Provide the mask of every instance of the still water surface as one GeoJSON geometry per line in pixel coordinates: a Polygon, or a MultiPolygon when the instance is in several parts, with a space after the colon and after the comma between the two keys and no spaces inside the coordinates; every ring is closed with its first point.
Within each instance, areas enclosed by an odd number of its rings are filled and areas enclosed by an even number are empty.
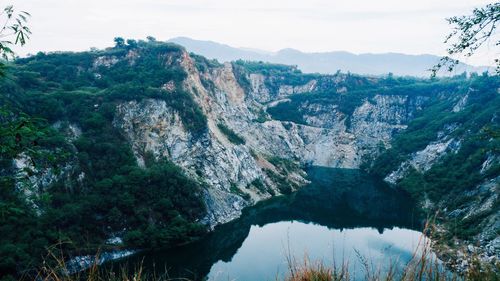
{"type": "Polygon", "coordinates": [[[361,279],[364,275],[361,259],[367,259],[375,267],[385,268],[390,265],[402,266],[410,260],[420,241],[421,233],[415,230],[421,228],[413,213],[413,203],[404,195],[356,170],[335,169],[315,167],[308,169],[310,185],[291,195],[278,197],[245,209],[241,218],[221,226],[201,240],[189,245],[173,249],[142,253],[119,263],[135,264],[142,262],[145,268],[160,273],[167,271],[170,277],[184,277],[196,280],[274,280],[285,275],[287,270],[287,257],[291,256],[301,263],[306,258],[313,262],[321,260],[326,266],[348,262],[352,272],[361,279]]]}

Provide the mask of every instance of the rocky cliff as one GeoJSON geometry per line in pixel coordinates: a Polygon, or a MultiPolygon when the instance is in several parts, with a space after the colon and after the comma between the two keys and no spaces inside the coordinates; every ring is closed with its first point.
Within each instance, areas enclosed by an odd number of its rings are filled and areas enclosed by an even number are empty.
{"type": "MultiPolygon", "coordinates": [[[[311,165],[341,168],[358,168],[367,155],[374,156],[381,147],[389,147],[393,135],[406,128],[407,124],[425,104],[427,97],[401,94],[395,95],[379,95],[363,98],[350,115],[340,110],[337,104],[325,105],[319,102],[305,102],[299,105],[304,114],[304,125],[288,121],[273,120],[264,110],[285,101],[292,95],[318,92],[322,89],[334,90],[335,95],[349,95],[342,83],[347,79],[346,75],[308,77],[297,84],[279,83],[280,75],[268,75],[252,72],[230,63],[208,67],[202,70],[196,67],[196,62],[188,53],[184,52],[177,57],[170,57],[168,61],[181,67],[188,74],[178,87],[191,94],[207,118],[207,129],[201,133],[193,134],[185,127],[178,112],[161,99],[148,99],[124,102],[117,105],[114,125],[122,131],[132,147],[138,162],[143,164],[145,155],[149,153],[156,158],[166,157],[181,167],[188,173],[206,184],[205,202],[208,208],[208,214],[204,221],[212,226],[237,218],[243,207],[282,192],[278,186],[285,180],[297,187],[305,184],[304,173],[298,169],[290,173],[268,160],[276,156],[296,163],[300,166],[311,165]],[[244,143],[238,144],[232,143],[220,128],[222,124],[244,139],[244,143]],[[264,116],[264,120],[258,120],[259,114],[264,116]],[[263,182],[264,189],[256,182],[263,182]],[[250,82],[242,85],[241,80],[250,82]]],[[[108,61],[112,59],[98,59],[108,61]]]]}

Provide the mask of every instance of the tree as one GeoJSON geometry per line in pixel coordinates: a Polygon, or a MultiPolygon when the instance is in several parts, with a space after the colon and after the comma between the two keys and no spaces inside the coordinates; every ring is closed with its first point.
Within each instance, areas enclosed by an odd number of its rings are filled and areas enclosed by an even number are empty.
{"type": "MultiPolygon", "coordinates": [[[[458,55],[463,55],[470,58],[481,46],[495,35],[497,30],[497,26],[500,21],[500,2],[496,2],[481,8],[477,8],[473,10],[472,15],[458,16],[452,17],[447,19],[448,23],[453,25],[453,31],[445,38],[445,43],[450,45],[447,50],[447,56],[445,56],[431,69],[433,77],[442,67],[447,67],[447,71],[452,71],[459,62],[458,60],[453,58],[458,55]]],[[[494,59],[497,74],[500,74],[500,60],[497,58],[494,59]]],[[[496,39],[497,41],[493,43],[496,48],[500,47],[500,39],[496,39]]]]}
{"type": "MultiPolygon", "coordinates": [[[[477,8],[473,10],[472,15],[464,16],[456,16],[447,19],[448,23],[454,26],[452,32],[446,37],[445,42],[451,44],[447,50],[448,55],[444,57],[431,69],[433,78],[442,67],[446,67],[450,73],[459,62],[457,59],[453,59],[452,56],[463,54],[467,57],[471,56],[486,42],[492,38],[495,40],[494,45],[496,48],[500,48],[500,38],[496,37],[497,26],[500,21],[500,2],[496,2],[481,8],[477,8]]],[[[486,137],[497,139],[500,134],[498,130],[487,128],[483,131],[486,137]]],[[[494,62],[496,66],[496,73],[500,75],[500,59],[495,57],[494,62]]],[[[499,50],[493,50],[497,55],[499,50]]]]}
{"type": "MultiPolygon", "coordinates": [[[[34,133],[35,129],[34,120],[23,114],[16,119],[9,110],[5,108],[0,108],[0,138],[2,145],[0,149],[0,156],[8,155],[12,158],[34,142],[36,138],[34,133]]],[[[27,20],[30,14],[24,11],[17,13],[12,5],[8,5],[0,14],[0,21],[5,22],[0,31],[0,55],[5,61],[14,57],[14,51],[10,48],[14,45],[25,45],[31,33],[30,29],[26,26],[27,20]]],[[[5,76],[5,63],[0,60],[0,77],[5,76]]]]}
{"type": "MultiPolygon", "coordinates": [[[[14,57],[14,52],[12,49],[12,45],[19,45],[23,46],[29,38],[31,32],[28,26],[26,26],[27,21],[30,14],[24,11],[17,13],[12,5],[9,5],[3,9],[3,10],[0,14],[0,22],[4,23],[0,30],[0,55],[2,59],[6,60],[10,59],[14,57]]],[[[5,68],[6,66],[4,62],[0,60],[0,76],[5,76],[5,68]]]]}
{"type": "Polygon", "coordinates": [[[125,39],[121,37],[115,37],[114,40],[116,49],[117,48],[121,48],[125,46],[125,39]]]}
{"type": "Polygon", "coordinates": [[[138,44],[136,40],[131,39],[127,39],[127,41],[126,41],[129,48],[136,48],[138,44]]]}

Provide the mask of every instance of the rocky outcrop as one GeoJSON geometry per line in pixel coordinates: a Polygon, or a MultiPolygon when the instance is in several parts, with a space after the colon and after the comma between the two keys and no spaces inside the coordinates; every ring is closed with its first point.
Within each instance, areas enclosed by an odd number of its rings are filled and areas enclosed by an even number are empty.
{"type": "MultiPolygon", "coordinates": [[[[358,168],[367,155],[376,154],[379,146],[389,147],[392,137],[398,132],[405,129],[407,124],[425,100],[423,97],[393,96],[376,95],[370,100],[366,100],[359,106],[355,108],[353,113],[349,116],[339,110],[336,105],[323,105],[319,103],[304,103],[301,109],[304,113],[304,118],[307,125],[284,123],[289,128],[282,137],[291,148],[292,156],[300,158],[305,163],[313,165],[341,168],[358,168]]],[[[274,130],[280,135],[281,130],[274,130]]],[[[264,142],[261,146],[267,146],[264,142]]]]}
{"type": "Polygon", "coordinates": [[[422,150],[415,153],[411,155],[410,159],[400,164],[399,168],[388,175],[384,178],[385,181],[392,184],[396,184],[400,180],[405,177],[411,168],[412,168],[419,172],[425,172],[429,170],[439,159],[445,155],[450,152],[457,152],[460,146],[460,141],[452,138],[450,139],[440,140],[433,142],[428,145],[422,150]]]}
{"type": "MultiPolygon", "coordinates": [[[[78,169],[77,159],[71,157],[63,162],[57,164],[56,166],[45,163],[37,163],[29,153],[24,152],[16,156],[12,162],[13,174],[16,181],[16,189],[22,193],[26,199],[34,208],[39,215],[42,212],[37,203],[41,196],[50,186],[59,181],[64,181],[68,189],[71,188],[71,178],[76,178],[78,183],[82,182],[85,176],[83,172],[77,175],[78,169]]],[[[52,128],[60,131],[70,145],[80,136],[82,132],[78,125],[59,121],[52,125],[52,128]]],[[[52,151],[42,150],[38,152],[42,155],[45,153],[50,153],[56,157],[59,155],[57,151],[52,151]]]]}
{"type": "Polygon", "coordinates": [[[39,212],[40,212],[35,202],[44,190],[46,188],[52,184],[60,178],[60,175],[55,172],[52,168],[45,167],[41,168],[37,168],[31,157],[24,153],[22,153],[13,160],[13,166],[15,171],[16,187],[17,190],[23,193],[27,201],[39,212]]]}
{"type": "MultiPolygon", "coordinates": [[[[226,222],[239,216],[242,208],[249,204],[241,197],[231,193],[231,186],[235,185],[240,189],[247,189],[251,182],[258,178],[263,178],[264,174],[251,154],[248,147],[233,145],[225,140],[221,140],[222,136],[212,131],[207,132],[200,136],[193,136],[183,125],[178,114],[166,105],[165,101],[148,99],[138,102],[134,101],[122,104],[117,107],[117,113],[114,125],[122,130],[129,140],[140,165],[144,165],[144,155],[151,152],[155,158],[166,157],[181,167],[194,178],[198,178],[209,186],[206,192],[206,199],[209,215],[205,220],[211,225],[226,222]]],[[[254,201],[269,197],[269,195],[261,194],[254,190],[254,201]]]]}
{"type": "Polygon", "coordinates": [[[469,96],[468,94],[458,100],[458,101],[454,106],[452,110],[452,112],[456,112],[455,113],[462,111],[465,107],[467,103],[469,96]]]}
{"type": "MultiPolygon", "coordinates": [[[[472,81],[463,80],[469,89],[462,87],[458,79],[451,84],[394,77],[380,78],[338,73],[334,75],[303,74],[294,67],[247,62],[219,63],[189,54],[181,47],[164,45],[159,42],[142,42],[140,46],[105,50],[89,54],[93,62],[73,65],[82,79],[72,93],[79,97],[60,118],[52,127],[65,135],[66,143],[55,141],[59,147],[50,144],[43,149],[66,152],[74,158],[62,158],[56,166],[37,166],[27,153],[21,153],[0,172],[18,176],[17,187],[36,208],[36,199],[57,181],[71,193],[72,185],[81,185],[83,193],[88,182],[93,186],[93,157],[91,161],[72,144],[83,133],[77,124],[67,122],[81,122],[85,139],[77,143],[83,148],[103,139],[92,137],[92,128],[104,124],[107,130],[111,118],[116,129],[110,130],[117,142],[128,141],[139,166],[145,167],[155,160],[167,159],[181,168],[189,178],[201,183],[207,214],[198,221],[212,227],[239,217],[243,208],[270,197],[294,191],[307,183],[303,168],[310,165],[354,169],[366,167],[392,144],[395,150],[383,155],[390,159],[385,162],[392,172],[382,168],[380,174],[388,182],[396,185],[411,172],[425,173],[441,160],[453,159],[453,154],[469,144],[470,137],[479,137],[495,144],[495,132],[478,136],[478,130],[486,133],[497,125],[496,103],[490,103],[485,114],[479,110],[491,96],[476,95],[472,81]],[[413,129],[394,144],[394,136],[407,129],[409,123],[413,129]],[[89,168],[87,177],[79,168],[79,163],[89,168]],[[134,78],[134,71],[142,72],[134,78]],[[142,79],[148,75],[153,79],[142,79]],[[122,136],[114,135],[118,130],[122,136]],[[128,90],[121,96],[122,89],[128,90]],[[403,144],[411,147],[402,149],[403,144]],[[419,120],[411,123],[419,115],[419,120]]],[[[448,219],[481,221],[482,232],[470,241],[484,252],[498,255],[496,238],[492,236],[498,228],[498,151],[489,147],[476,154],[473,165],[479,176],[469,182],[471,193],[450,195],[448,202],[419,190],[425,204],[441,210],[448,219]],[[458,198],[456,205],[446,204],[458,198]]],[[[53,83],[66,90],[64,82],[40,75],[43,85],[53,83]]],[[[109,232],[111,239],[127,231],[120,227],[119,231],[109,232]]],[[[59,97],[56,92],[44,106],[51,106],[53,98],[59,97]]],[[[469,186],[460,186],[459,194],[469,190],[469,186]]],[[[66,97],[61,104],[58,108],[68,104],[66,97]]]]}
{"type": "MultiPolygon", "coordinates": [[[[211,226],[229,221],[239,216],[243,207],[269,197],[273,194],[280,194],[276,184],[264,170],[274,169],[272,164],[263,159],[270,154],[268,150],[257,150],[260,144],[252,143],[253,135],[274,135],[270,130],[261,130],[267,126],[253,122],[256,116],[251,110],[252,106],[245,103],[245,94],[234,76],[231,64],[226,64],[207,73],[200,73],[195,67],[191,58],[185,52],[180,61],[187,74],[184,85],[185,90],[190,92],[207,117],[207,130],[200,134],[193,134],[186,129],[178,113],[163,100],[147,99],[139,102],[133,101],[118,105],[114,125],[121,129],[131,144],[139,165],[144,165],[144,156],[149,152],[157,159],[166,157],[181,167],[192,177],[206,184],[205,200],[209,214],[202,220],[211,226]],[[218,123],[223,123],[247,140],[245,145],[238,145],[231,143],[218,127],[218,123]],[[266,192],[251,184],[258,179],[266,184],[266,192]],[[202,79],[209,79],[215,87],[211,90],[204,87],[202,79]],[[259,157],[254,151],[261,152],[259,157]]],[[[299,174],[284,175],[294,182],[302,183],[306,182],[299,174]]],[[[263,147],[276,147],[275,143],[266,143],[263,147]]]]}
{"type": "MultiPolygon", "coordinates": [[[[475,185],[465,181],[458,184],[469,184],[458,189],[451,184],[445,185],[446,191],[441,191],[439,196],[430,196],[431,192],[435,192],[435,188],[422,189],[419,194],[420,198],[419,202],[421,209],[439,218],[439,224],[434,226],[434,248],[442,260],[456,271],[461,272],[467,271],[473,263],[478,261],[494,268],[498,265],[500,254],[500,239],[498,239],[498,231],[500,227],[499,191],[500,183],[500,177],[494,172],[499,163],[499,157],[497,152],[494,148],[485,146],[480,152],[484,160],[470,167],[471,173],[476,173],[479,180],[475,185]]],[[[443,126],[441,130],[437,132],[437,139],[429,143],[421,150],[406,155],[406,160],[402,161],[397,168],[385,176],[384,180],[394,186],[399,186],[400,181],[404,179],[412,172],[416,172],[424,177],[428,176],[429,180],[425,184],[433,180],[442,180],[436,177],[439,173],[426,173],[438,164],[446,163],[456,155],[460,156],[460,149],[464,146],[466,150],[468,138],[480,139],[485,137],[476,135],[471,137],[471,130],[464,130],[461,123],[450,123],[443,126]]],[[[468,94],[459,99],[458,103],[452,104],[448,110],[454,114],[466,109],[468,94]]],[[[475,161],[461,156],[464,161],[469,165],[475,161]]],[[[495,138],[489,138],[488,142],[492,142],[495,138]]],[[[454,177],[449,177],[453,183],[454,177]]],[[[443,165],[438,167],[443,170],[443,165]]]]}
{"type": "MultiPolygon", "coordinates": [[[[248,79],[250,82],[251,88],[249,92],[249,98],[263,104],[274,101],[282,99],[294,94],[308,93],[313,92],[317,89],[318,83],[317,79],[311,79],[305,83],[301,85],[289,85],[281,83],[277,83],[270,77],[266,76],[262,74],[254,73],[248,74],[248,79]],[[279,84],[275,86],[273,84],[279,84]]],[[[333,84],[330,86],[334,86],[333,84]]]]}
{"type": "Polygon", "coordinates": [[[137,253],[137,251],[131,250],[117,250],[113,251],[103,252],[97,255],[91,255],[77,256],[72,258],[64,263],[65,274],[71,275],[88,269],[102,264],[106,262],[122,259],[137,253]]]}
{"type": "Polygon", "coordinates": [[[460,125],[456,123],[452,123],[447,125],[437,133],[437,140],[428,144],[425,148],[412,154],[408,157],[409,159],[401,163],[398,168],[387,175],[383,180],[393,185],[394,185],[400,180],[404,178],[408,173],[410,169],[414,169],[419,172],[422,173],[427,171],[444,156],[450,153],[455,153],[461,148],[461,140],[450,136],[452,132],[456,130],[460,125]]]}
{"type": "Polygon", "coordinates": [[[500,163],[500,155],[491,152],[489,153],[487,158],[481,165],[480,173],[483,174],[487,171],[496,163],[500,163]]]}
{"type": "MultiPolygon", "coordinates": [[[[499,263],[500,251],[500,238],[497,233],[500,228],[500,210],[497,206],[500,201],[499,195],[500,191],[500,176],[489,180],[486,180],[466,193],[462,199],[465,203],[456,208],[448,208],[444,202],[441,202],[444,213],[444,217],[455,224],[462,222],[473,221],[480,221],[480,225],[477,234],[467,240],[455,238],[453,242],[454,248],[439,244],[440,254],[451,267],[460,272],[465,271],[477,258],[481,263],[494,265],[499,263]]],[[[448,230],[441,229],[442,233],[448,230]]]]}

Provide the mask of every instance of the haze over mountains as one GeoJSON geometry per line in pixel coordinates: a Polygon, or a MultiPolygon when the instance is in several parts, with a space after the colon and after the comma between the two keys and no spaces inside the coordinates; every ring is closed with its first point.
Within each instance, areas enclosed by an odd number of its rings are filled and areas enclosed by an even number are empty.
{"type": "MultiPolygon", "coordinates": [[[[207,41],[197,40],[185,37],[176,37],[167,41],[184,46],[187,50],[221,62],[239,60],[237,59],[256,61],[260,61],[292,65],[297,65],[302,72],[311,73],[317,73],[330,74],[334,73],[338,70],[360,74],[371,75],[384,75],[390,73],[400,76],[408,76],[427,77],[431,74],[428,70],[440,60],[439,56],[425,54],[421,55],[412,55],[397,53],[369,54],[355,54],[343,51],[308,53],[302,52],[291,48],[283,49],[277,52],[270,52],[256,49],[231,47],[231,46],[211,41],[207,41]]],[[[478,67],[460,63],[453,72],[449,73],[444,71],[439,74],[444,76],[460,74],[465,71],[470,72],[476,72],[480,73],[488,70],[488,67],[478,67]]]]}

